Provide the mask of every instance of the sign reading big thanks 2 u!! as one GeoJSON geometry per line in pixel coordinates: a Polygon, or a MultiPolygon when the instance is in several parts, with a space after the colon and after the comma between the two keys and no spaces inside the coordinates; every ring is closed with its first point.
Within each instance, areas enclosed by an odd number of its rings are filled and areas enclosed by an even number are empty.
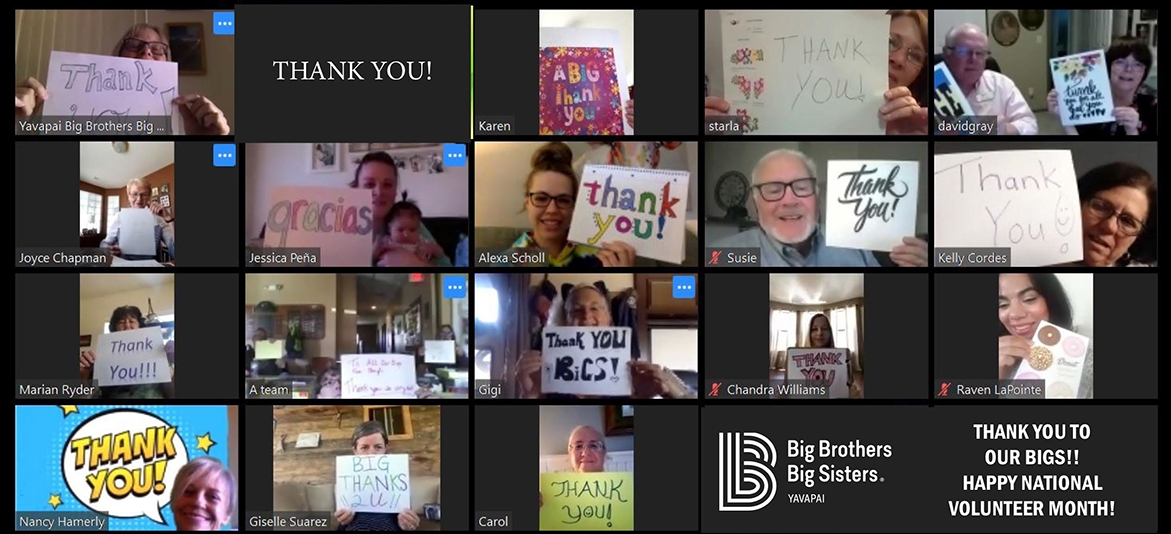
{"type": "Polygon", "coordinates": [[[372,194],[365,189],[282,186],[275,189],[272,195],[266,222],[264,246],[270,248],[320,248],[320,266],[370,266],[372,262],[373,235],[375,222],[372,207],[372,194]]]}
{"type": "Polygon", "coordinates": [[[684,256],[686,206],[690,174],[685,171],[654,170],[614,166],[587,165],[584,169],[568,238],[572,241],[598,247],[607,242],[621,241],[631,245],[640,256],[681,264],[684,256]]]}

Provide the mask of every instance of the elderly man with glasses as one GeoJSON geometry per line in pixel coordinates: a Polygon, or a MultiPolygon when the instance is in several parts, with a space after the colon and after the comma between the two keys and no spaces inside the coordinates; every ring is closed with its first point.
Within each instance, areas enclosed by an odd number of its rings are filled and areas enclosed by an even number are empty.
{"type": "MultiPolygon", "coordinates": [[[[130,208],[136,208],[149,209],[154,215],[154,242],[157,249],[163,243],[172,255],[174,250],[174,218],[169,208],[163,207],[157,202],[151,202],[151,186],[144,179],[136,178],[129,181],[126,187],[130,208]]],[[[156,259],[159,254],[145,256],[127,255],[123,253],[119,245],[119,238],[121,231],[120,213],[115,215],[110,223],[106,238],[101,242],[100,248],[109,249],[113,255],[129,260],[137,260],[156,259]]]]}
{"type": "Polygon", "coordinates": [[[986,59],[990,56],[988,38],[980,27],[970,24],[961,24],[948,31],[942,57],[976,116],[997,116],[999,134],[1018,135],[1034,135],[1039,131],[1035,115],[1011,78],[985,68],[986,59]]]}
{"type": "MultiPolygon", "coordinates": [[[[733,247],[760,248],[760,265],[771,267],[815,267],[832,266],[855,267],[877,267],[881,265],[870,251],[827,246],[820,222],[816,165],[807,155],[796,150],[780,149],[768,153],[759,160],[752,172],[752,195],[757,213],[759,227],[713,242],[709,247],[728,248],[733,247]]],[[[903,244],[894,247],[890,252],[891,261],[900,266],[922,267],[927,265],[927,242],[909,235],[903,238],[903,244]]]]}

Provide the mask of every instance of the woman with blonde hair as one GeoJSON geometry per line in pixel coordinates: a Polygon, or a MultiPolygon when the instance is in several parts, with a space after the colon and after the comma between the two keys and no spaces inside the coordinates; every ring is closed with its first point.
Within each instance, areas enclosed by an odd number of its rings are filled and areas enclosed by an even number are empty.
{"type": "Polygon", "coordinates": [[[159,255],[159,248],[164,245],[173,258],[174,244],[174,217],[170,209],[162,206],[157,202],[151,200],[151,186],[144,178],[134,178],[127,183],[126,188],[130,208],[149,209],[154,216],[154,242],[157,251],[152,255],[132,255],[124,254],[119,244],[121,233],[121,212],[115,214],[109,224],[106,237],[100,244],[101,248],[110,250],[113,255],[131,260],[156,259],[159,255]]]}
{"type": "Polygon", "coordinates": [[[208,456],[203,456],[191,460],[180,469],[172,486],[170,505],[177,530],[219,530],[230,523],[236,506],[237,490],[236,481],[231,471],[216,458],[208,456]]]}

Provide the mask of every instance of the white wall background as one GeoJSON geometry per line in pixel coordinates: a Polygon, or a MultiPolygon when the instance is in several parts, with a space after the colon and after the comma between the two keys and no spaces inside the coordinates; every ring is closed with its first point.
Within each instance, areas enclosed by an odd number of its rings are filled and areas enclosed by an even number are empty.
{"type": "Polygon", "coordinates": [[[1073,317],[1073,325],[1077,332],[1093,339],[1093,316],[1094,312],[1093,273],[1056,273],[1056,276],[1061,283],[1071,304],[1073,317]]]}
{"type": "Polygon", "coordinates": [[[621,73],[618,81],[623,90],[634,80],[630,77],[635,70],[634,37],[634,10],[555,10],[541,9],[539,13],[539,27],[568,27],[618,30],[621,41],[621,53],[627,73],[621,73]]]}
{"type": "Polygon", "coordinates": [[[16,49],[15,82],[20,83],[30,76],[45,82],[51,50],[104,55],[110,55],[125,31],[135,23],[148,23],[156,26],[165,33],[167,23],[187,23],[198,22],[203,24],[206,75],[181,74],[179,78],[180,91],[184,94],[202,94],[212,100],[224,113],[233,132],[235,131],[234,104],[235,51],[233,35],[212,35],[213,10],[17,10],[15,20],[16,49]]]}
{"type": "Polygon", "coordinates": [[[986,10],[933,10],[931,14],[933,18],[934,36],[934,54],[941,54],[945,41],[946,33],[952,28],[964,23],[974,24],[987,31],[986,10]]]}
{"type": "MultiPolygon", "coordinates": [[[[351,164],[346,143],[339,143],[340,171],[331,173],[310,173],[310,143],[248,143],[245,167],[245,202],[246,238],[257,238],[265,222],[270,195],[276,187],[283,185],[330,187],[347,187],[353,180],[356,166],[351,164]]],[[[421,209],[424,217],[468,217],[468,167],[445,167],[443,174],[413,173],[409,167],[399,170],[398,195],[405,190],[421,209]]],[[[384,151],[396,158],[424,152],[442,153],[442,146],[396,149],[384,151]]]]}
{"type": "MultiPolygon", "coordinates": [[[[574,428],[580,425],[589,425],[601,433],[605,431],[603,406],[541,406],[539,418],[539,455],[566,454],[568,440],[574,428]]],[[[607,453],[634,450],[634,435],[605,437],[607,453]]]]}
{"type": "MultiPolygon", "coordinates": [[[[528,227],[527,214],[522,211],[525,191],[524,185],[530,171],[532,154],[542,146],[543,142],[475,143],[475,227],[528,227]]],[[[688,218],[695,218],[699,192],[699,178],[697,142],[686,142],[673,150],[660,148],[660,169],[686,170],[691,174],[687,213],[688,218]]],[[[580,173],[586,162],[605,164],[610,149],[606,146],[594,146],[587,142],[567,142],[574,156],[574,169],[580,173]]],[[[247,156],[251,160],[251,150],[247,156]]]]}

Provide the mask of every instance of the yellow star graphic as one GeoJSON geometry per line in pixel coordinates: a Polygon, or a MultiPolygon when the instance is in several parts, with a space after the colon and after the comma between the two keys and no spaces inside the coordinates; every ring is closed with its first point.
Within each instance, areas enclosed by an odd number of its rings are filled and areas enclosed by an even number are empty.
{"type": "Polygon", "coordinates": [[[63,411],[63,417],[67,417],[71,413],[80,413],[76,405],[61,405],[59,406],[63,411]]]}
{"type": "Polygon", "coordinates": [[[216,444],[210,437],[210,432],[202,436],[197,436],[198,443],[196,448],[202,450],[206,453],[210,453],[210,448],[216,444]]]}
{"type": "Polygon", "coordinates": [[[62,504],[62,501],[59,494],[51,494],[48,503],[55,509],[62,504]]]}

